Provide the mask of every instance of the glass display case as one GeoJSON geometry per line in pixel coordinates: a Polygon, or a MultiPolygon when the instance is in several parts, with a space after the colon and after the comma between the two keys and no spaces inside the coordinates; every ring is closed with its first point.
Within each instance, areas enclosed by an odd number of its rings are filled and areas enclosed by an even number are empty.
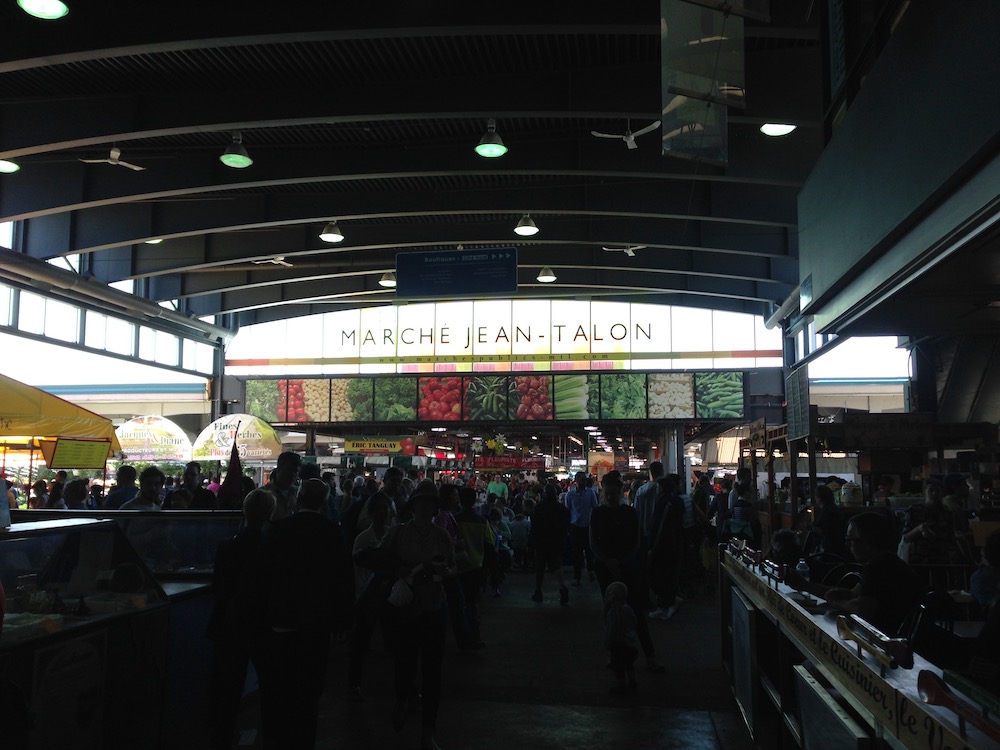
{"type": "Polygon", "coordinates": [[[7,594],[7,610],[0,639],[0,648],[7,648],[33,638],[45,637],[116,615],[139,612],[166,603],[166,596],[145,562],[135,551],[121,528],[113,522],[77,518],[69,520],[48,520],[16,524],[9,531],[0,531],[0,579],[7,594]]]}
{"type": "Polygon", "coordinates": [[[77,520],[84,518],[110,520],[118,527],[159,582],[176,581],[209,582],[219,541],[234,537],[243,519],[240,511],[102,511],[39,510],[12,510],[13,528],[17,529],[25,523],[41,520],[77,520]]]}

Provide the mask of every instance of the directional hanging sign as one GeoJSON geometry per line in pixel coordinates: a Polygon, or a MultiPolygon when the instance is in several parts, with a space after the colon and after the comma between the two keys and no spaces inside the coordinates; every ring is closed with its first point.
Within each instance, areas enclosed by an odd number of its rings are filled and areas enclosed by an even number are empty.
{"type": "Polygon", "coordinates": [[[482,295],[509,294],[517,291],[517,249],[512,247],[497,248],[475,248],[466,250],[400,253],[396,257],[397,297],[414,298],[469,297],[482,295]]]}

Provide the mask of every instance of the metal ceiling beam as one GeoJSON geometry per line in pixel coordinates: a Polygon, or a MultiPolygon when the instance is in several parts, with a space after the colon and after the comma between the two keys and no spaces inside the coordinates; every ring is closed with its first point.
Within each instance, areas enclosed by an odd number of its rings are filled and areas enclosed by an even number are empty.
{"type": "MultiPolygon", "coordinates": [[[[778,168],[734,177],[681,160],[660,156],[655,135],[644,150],[630,152],[621,145],[588,138],[544,142],[510,143],[511,151],[502,160],[484,160],[473,152],[476,136],[464,143],[401,146],[394,144],[378,146],[327,145],[272,147],[262,152],[247,144],[257,161],[245,171],[226,168],[217,160],[227,144],[193,153],[161,148],[147,157],[125,153],[125,157],[149,168],[141,173],[105,164],[82,164],[77,157],[104,158],[104,151],[63,156],[57,161],[26,166],[0,187],[0,221],[21,220],[71,210],[94,208],[119,202],[160,201],[184,197],[217,197],[227,191],[280,191],[291,186],[302,192],[302,186],[333,193],[382,187],[390,179],[508,180],[538,178],[597,181],[620,184],[631,180],[681,184],[729,184],[778,191],[785,200],[769,212],[766,207],[778,202],[773,194],[768,202],[754,207],[787,222],[800,181],[786,178],[778,168]]],[[[766,144],[751,142],[744,147],[749,152],[766,144]]],[[[742,158],[739,149],[732,155],[737,165],[742,158]]],[[[469,186],[481,189],[489,184],[469,186]]]]}
{"type": "Polygon", "coordinates": [[[0,119],[6,124],[0,136],[0,158],[18,158],[116,142],[127,152],[130,141],[198,134],[200,144],[208,140],[205,134],[218,134],[220,148],[225,147],[233,130],[249,131],[285,126],[298,127],[376,122],[403,122],[422,120],[451,120],[504,118],[657,118],[659,110],[660,67],[644,63],[608,70],[596,68],[583,71],[532,72],[519,75],[504,74],[472,81],[464,77],[419,79],[401,83],[369,84],[355,89],[337,85],[334,97],[329,90],[287,88],[275,90],[234,86],[226,90],[200,90],[132,92],[114,96],[92,96],[82,100],[71,90],[65,96],[0,102],[0,119]]]}
{"type": "MultiPolygon", "coordinates": [[[[529,281],[542,266],[577,271],[590,270],[601,275],[615,276],[619,284],[626,279],[639,285],[655,283],[665,274],[678,274],[751,281],[769,285],[769,299],[780,299],[795,283],[795,263],[789,263],[778,269],[770,259],[732,254],[713,258],[697,252],[665,251],[654,248],[639,249],[635,258],[604,251],[598,247],[580,248],[536,246],[529,253],[521,252],[519,263],[529,281]],[[786,278],[773,278],[774,273],[782,270],[786,278]]],[[[213,268],[213,272],[179,273],[156,276],[149,279],[149,296],[155,300],[181,299],[269,286],[338,279],[351,279],[360,287],[367,277],[377,278],[384,272],[395,269],[395,253],[381,250],[361,255],[308,258],[291,266],[249,264],[213,268]]]]}

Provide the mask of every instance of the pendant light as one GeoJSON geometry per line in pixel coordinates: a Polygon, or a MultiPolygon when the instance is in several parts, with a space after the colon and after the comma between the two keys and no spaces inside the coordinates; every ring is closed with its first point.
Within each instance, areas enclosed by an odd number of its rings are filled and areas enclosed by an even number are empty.
{"type": "Polygon", "coordinates": [[[381,286],[389,288],[393,288],[397,286],[396,276],[392,271],[383,273],[378,283],[381,286]]]}
{"type": "Polygon", "coordinates": [[[539,229],[531,218],[529,214],[525,213],[522,217],[514,229],[515,233],[521,236],[532,236],[538,233],[539,229]]]}
{"type": "Polygon", "coordinates": [[[536,278],[540,283],[553,283],[557,278],[553,271],[550,267],[546,266],[541,269],[541,270],[536,278]]]}
{"type": "Polygon", "coordinates": [[[487,132],[484,134],[479,143],[475,148],[476,153],[485,158],[496,158],[502,156],[507,153],[508,149],[504,144],[502,139],[496,131],[496,124],[495,119],[489,118],[487,125],[487,132]]]}
{"type": "Polygon", "coordinates": [[[335,243],[343,241],[345,237],[335,221],[331,221],[326,224],[319,236],[324,242],[335,243]]]}
{"type": "Polygon", "coordinates": [[[0,159],[0,174],[11,174],[19,171],[20,167],[18,164],[12,161],[0,159]]]}
{"type": "Polygon", "coordinates": [[[220,157],[220,161],[228,167],[238,169],[246,168],[252,165],[253,161],[249,155],[244,145],[243,147],[241,133],[237,131],[233,134],[231,143],[220,157]]]}
{"type": "Polygon", "coordinates": [[[760,132],[768,136],[775,137],[779,137],[787,135],[794,131],[797,127],[796,125],[787,123],[766,123],[760,127],[760,132]]]}
{"type": "Polygon", "coordinates": [[[63,17],[67,15],[69,11],[68,6],[60,0],[17,0],[17,4],[27,13],[32,16],[44,20],[55,20],[63,17]]]}

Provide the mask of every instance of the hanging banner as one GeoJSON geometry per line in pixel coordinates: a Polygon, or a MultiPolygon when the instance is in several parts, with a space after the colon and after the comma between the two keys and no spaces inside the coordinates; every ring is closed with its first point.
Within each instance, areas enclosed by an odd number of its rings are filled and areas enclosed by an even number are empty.
{"type": "Polygon", "coordinates": [[[140,416],[129,420],[117,428],[116,433],[127,461],[169,462],[184,463],[191,460],[193,445],[184,430],[170,420],[160,416],[140,416]]]}
{"type": "Polygon", "coordinates": [[[476,469],[509,469],[523,471],[535,471],[545,469],[545,459],[541,456],[507,456],[475,455],[474,465],[476,469]]]}
{"type": "Polygon", "coordinates": [[[262,420],[248,414],[230,414],[219,418],[213,422],[200,433],[193,446],[193,460],[229,460],[234,434],[236,438],[241,460],[258,460],[275,459],[282,452],[282,445],[273,427],[262,420]],[[240,433],[235,434],[238,424],[240,433]]]}

